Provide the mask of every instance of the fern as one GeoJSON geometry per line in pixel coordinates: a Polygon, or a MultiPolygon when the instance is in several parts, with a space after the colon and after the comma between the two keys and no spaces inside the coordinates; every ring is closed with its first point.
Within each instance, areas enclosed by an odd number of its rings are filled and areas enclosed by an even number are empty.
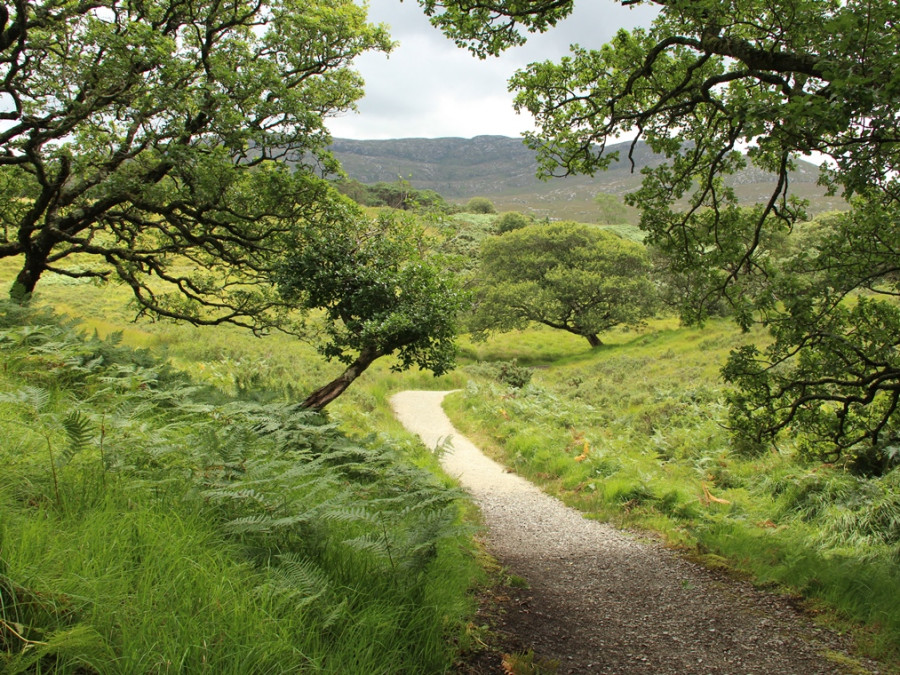
{"type": "Polygon", "coordinates": [[[364,507],[341,504],[338,506],[326,509],[321,512],[320,516],[323,520],[331,522],[356,523],[376,523],[377,519],[373,513],[364,507]]]}
{"type": "Polygon", "coordinates": [[[266,497],[259,492],[251,488],[230,489],[224,488],[222,489],[208,490],[203,493],[203,496],[211,501],[234,500],[245,502],[251,500],[258,504],[266,504],[266,497]]]}
{"type": "Polygon", "coordinates": [[[101,672],[107,672],[114,667],[116,658],[110,646],[101,634],[88,624],[77,624],[73,627],[57,630],[41,641],[35,641],[28,645],[29,649],[24,649],[6,661],[3,672],[9,675],[21,673],[44,672],[41,663],[49,657],[56,663],[58,669],[64,672],[101,672]]]}
{"type": "Polygon", "coordinates": [[[89,419],[77,409],[69,413],[62,421],[62,426],[68,439],[68,445],[66,449],[62,454],[58,462],[68,463],[72,457],[86,449],[94,439],[93,428],[89,419]]]}
{"type": "Polygon", "coordinates": [[[4,402],[11,403],[26,409],[25,412],[34,417],[38,416],[47,406],[50,400],[51,396],[50,392],[44,388],[32,386],[25,386],[14,392],[0,392],[0,402],[4,402]]]}
{"type": "Polygon", "coordinates": [[[308,602],[322,596],[331,589],[331,583],[328,576],[318,564],[307,558],[302,557],[296,553],[289,553],[276,556],[277,565],[271,568],[275,573],[276,577],[285,585],[298,594],[304,596],[304,601],[308,602]]]}
{"type": "Polygon", "coordinates": [[[248,534],[270,534],[280,529],[291,528],[308,521],[308,515],[300,514],[278,518],[263,514],[256,514],[233,519],[226,522],[225,526],[227,530],[233,533],[248,534]]]}
{"type": "Polygon", "coordinates": [[[464,496],[463,491],[449,490],[440,491],[430,490],[418,490],[412,497],[412,503],[406,506],[400,513],[405,514],[414,513],[423,511],[430,512],[443,509],[464,496]],[[415,499],[415,495],[421,497],[421,499],[415,499]]]}
{"type": "Polygon", "coordinates": [[[473,534],[471,529],[465,530],[458,524],[458,515],[454,509],[446,509],[442,511],[432,511],[416,521],[413,527],[408,528],[404,542],[405,567],[412,573],[417,575],[425,571],[427,567],[436,559],[438,547],[440,543],[457,537],[464,532],[473,534]]]}
{"type": "Polygon", "coordinates": [[[389,543],[383,533],[378,532],[376,533],[369,533],[356,537],[347,539],[343,541],[344,545],[358,551],[364,551],[382,560],[389,561],[391,557],[389,543]]]}

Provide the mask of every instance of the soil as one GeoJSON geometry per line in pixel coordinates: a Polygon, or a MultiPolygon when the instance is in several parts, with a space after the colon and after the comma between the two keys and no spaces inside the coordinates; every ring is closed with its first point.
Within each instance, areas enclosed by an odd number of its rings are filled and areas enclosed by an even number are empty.
{"type": "Polygon", "coordinates": [[[429,447],[448,447],[440,459],[447,473],[457,477],[482,511],[487,531],[485,545],[514,583],[496,587],[486,594],[481,618],[499,644],[473,655],[458,671],[468,673],[506,673],[531,672],[624,675],[707,675],[879,673],[878,665],[851,657],[845,639],[815,624],[786,597],[769,592],[693,562],[641,534],[620,531],[604,523],[588,519],[489,458],[454,429],[440,406],[447,392],[406,391],[394,396],[391,402],[397,418],[429,447]]]}

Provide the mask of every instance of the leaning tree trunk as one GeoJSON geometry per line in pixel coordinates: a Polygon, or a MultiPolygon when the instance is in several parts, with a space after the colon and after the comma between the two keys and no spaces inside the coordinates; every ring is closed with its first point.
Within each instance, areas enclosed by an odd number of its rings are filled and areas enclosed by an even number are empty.
{"type": "Polygon", "coordinates": [[[589,343],[592,348],[596,348],[602,346],[602,342],[596,334],[589,334],[585,336],[589,343]]]}
{"type": "Polygon", "coordinates": [[[22,268],[19,272],[9,292],[10,299],[17,303],[24,304],[29,300],[40,277],[46,268],[45,259],[34,256],[30,256],[26,254],[24,264],[22,268]]]}
{"type": "Polygon", "coordinates": [[[316,410],[321,410],[332,401],[342,394],[350,385],[357,378],[382,354],[376,350],[364,349],[357,358],[345,370],[342,374],[329,383],[315,390],[303,401],[302,406],[316,410]]]}
{"type": "Polygon", "coordinates": [[[42,274],[47,271],[48,259],[53,248],[58,239],[50,230],[44,229],[35,236],[23,233],[20,238],[19,244],[24,255],[23,265],[9,291],[10,299],[16,303],[24,304],[28,302],[42,274]]]}

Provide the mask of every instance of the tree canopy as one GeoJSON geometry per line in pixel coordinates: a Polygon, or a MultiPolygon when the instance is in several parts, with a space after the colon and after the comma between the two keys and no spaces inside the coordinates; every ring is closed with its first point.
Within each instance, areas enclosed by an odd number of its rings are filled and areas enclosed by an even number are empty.
{"type": "Polygon", "coordinates": [[[467,295],[439,256],[432,253],[422,228],[413,219],[385,213],[375,220],[366,217],[348,202],[343,219],[331,224],[318,223],[297,231],[277,277],[279,291],[289,304],[304,310],[319,310],[309,316],[309,332],[314,335],[320,352],[329,360],[335,359],[348,366],[340,376],[310,394],[304,402],[305,407],[321,409],[336,398],[377,359],[394,354],[397,359],[392,368],[399,371],[415,366],[440,375],[454,367],[458,316],[467,305],[467,295]]]}
{"type": "MultiPolygon", "coordinates": [[[[900,461],[900,319],[898,315],[900,230],[900,115],[896,104],[900,90],[900,4],[892,0],[620,0],[622,5],[651,4],[660,10],[651,28],[619,32],[610,43],[596,49],[575,46],[560,62],[533,63],[512,78],[518,107],[535,115],[539,129],[528,137],[546,174],[591,173],[605,169],[613,158],[605,144],[628,134],[668,157],[666,162],[645,171],[642,185],[627,201],[640,209],[648,242],[666,252],[672,271],[690,280],[681,301],[684,318],[701,322],[724,296],[745,328],[758,319],[770,327],[775,341],[769,347],[736,352],[725,373],[741,389],[733,402],[733,422],[740,435],[763,441],[788,428],[803,434],[813,455],[845,459],[861,471],[879,471],[900,461]],[[791,197],[790,170],[798,153],[824,159],[823,184],[849,201],[851,210],[789,264],[777,264],[765,241],[791,231],[805,216],[802,204],[791,197]],[[741,208],[723,178],[749,163],[774,175],[772,194],[757,208],[741,208]]],[[[449,36],[485,55],[523,41],[522,30],[546,30],[571,11],[574,1],[460,0],[419,0],[449,36]]]]}
{"type": "Polygon", "coordinates": [[[277,324],[286,308],[267,283],[288,232],[298,223],[332,220],[341,213],[339,201],[318,176],[335,168],[327,147],[326,116],[350,109],[362,93],[360,77],[349,67],[353,58],[366,50],[390,50],[386,29],[365,23],[365,10],[349,0],[98,0],[90,2],[43,0],[0,7],[0,92],[4,101],[0,134],[0,257],[18,257],[23,261],[12,295],[27,298],[45,272],[95,279],[118,278],[130,287],[140,310],[151,315],[212,324],[228,321],[260,330],[277,324]]]}
{"type": "Polygon", "coordinates": [[[595,227],[569,222],[529,225],[485,240],[482,247],[478,277],[477,305],[472,322],[474,331],[507,330],[522,328],[532,321],[584,337],[593,348],[602,345],[599,334],[621,324],[636,325],[653,313],[655,306],[655,291],[649,276],[649,260],[642,246],[595,227]]]}
{"type": "Polygon", "coordinates": [[[491,200],[485,197],[476,196],[470,199],[467,203],[465,207],[466,212],[478,214],[492,214],[497,212],[495,206],[491,200]]]}
{"type": "Polygon", "coordinates": [[[364,184],[354,179],[342,178],[334,182],[336,189],[360,205],[377,207],[384,206],[401,210],[449,212],[452,208],[441,195],[430,189],[415,189],[406,181],[401,179],[393,183],[379,182],[370,185],[364,184]]]}

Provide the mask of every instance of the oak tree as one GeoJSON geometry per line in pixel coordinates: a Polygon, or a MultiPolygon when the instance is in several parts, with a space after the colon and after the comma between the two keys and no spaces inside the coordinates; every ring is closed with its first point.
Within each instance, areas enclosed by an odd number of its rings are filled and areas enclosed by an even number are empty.
{"type": "Polygon", "coordinates": [[[623,202],[621,198],[616,195],[600,192],[594,196],[594,202],[598,208],[598,212],[597,223],[604,225],[626,224],[633,221],[631,217],[633,210],[628,208],[623,202]]]}
{"type": "Polygon", "coordinates": [[[506,331],[525,327],[531,321],[584,337],[593,348],[602,344],[599,334],[621,324],[637,325],[652,314],[655,308],[655,289],[649,278],[649,259],[642,245],[621,238],[600,228],[568,222],[526,226],[485,240],[482,247],[478,277],[477,302],[471,325],[473,332],[506,331]]]}
{"type": "Polygon", "coordinates": [[[514,211],[501,213],[494,222],[494,229],[498,234],[502,234],[506,232],[521,228],[534,223],[533,217],[514,211]]]}
{"type": "Polygon", "coordinates": [[[467,203],[465,207],[466,212],[476,214],[491,214],[496,213],[496,209],[492,201],[485,197],[472,197],[467,203]]]}
{"type": "Polygon", "coordinates": [[[349,67],[353,58],[366,50],[388,50],[392,46],[383,27],[366,24],[365,10],[348,0],[17,0],[0,7],[0,255],[22,261],[11,295],[26,299],[47,271],[75,278],[118,279],[130,287],[140,312],[205,324],[230,322],[262,330],[277,324],[287,308],[268,282],[287,235],[296,223],[333,220],[340,207],[319,176],[334,169],[324,118],[351,108],[362,93],[360,77],[349,67]]]}
{"type": "MultiPolygon", "coordinates": [[[[900,2],[882,0],[621,0],[620,5],[653,5],[659,12],[651,27],[620,31],[607,45],[574,48],[562,61],[532,64],[512,77],[518,107],[534,114],[539,129],[528,137],[546,174],[591,173],[605,169],[614,158],[606,144],[627,134],[668,158],[660,166],[644,170],[642,186],[627,201],[640,209],[648,242],[666,252],[673,272],[690,280],[681,302],[685,319],[699,322],[725,297],[742,327],[759,320],[770,328],[774,341],[768,347],[749,347],[734,353],[724,373],[739,388],[732,401],[733,424],[742,437],[764,442],[789,429],[800,436],[810,454],[847,463],[860,472],[881,472],[900,462],[900,196],[900,50],[900,2]],[[781,262],[764,242],[791,232],[805,217],[803,203],[791,196],[790,172],[799,154],[823,159],[822,185],[845,198],[851,209],[801,255],[781,262]],[[765,202],[742,209],[723,179],[748,164],[772,173],[772,189],[765,202]]],[[[546,30],[572,11],[573,0],[419,0],[438,25],[459,42],[485,55],[524,41],[523,30],[546,30]]]]}
{"type": "Polygon", "coordinates": [[[298,228],[277,276],[279,291],[288,303],[309,312],[308,329],[324,357],[344,363],[346,368],[338,377],[314,391],[304,401],[303,406],[320,410],[340,395],[376,360],[388,356],[396,357],[391,369],[401,371],[415,366],[440,376],[454,367],[458,316],[467,306],[468,298],[456,277],[440,257],[434,253],[421,225],[409,216],[387,213],[374,220],[367,217],[354,205],[346,203],[344,217],[330,224],[317,223],[307,228],[298,228]]]}

